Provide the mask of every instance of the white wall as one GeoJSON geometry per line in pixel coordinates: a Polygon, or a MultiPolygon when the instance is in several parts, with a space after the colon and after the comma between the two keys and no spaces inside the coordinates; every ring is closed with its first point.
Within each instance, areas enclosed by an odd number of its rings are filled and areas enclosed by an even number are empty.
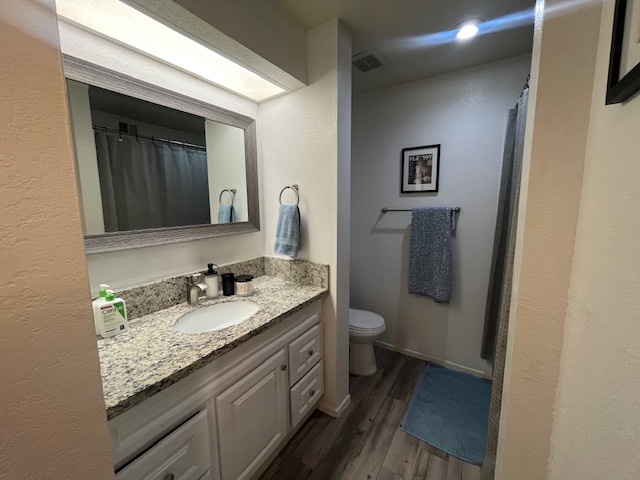
{"type": "MultiPolygon", "coordinates": [[[[97,292],[100,283],[107,283],[113,288],[119,289],[154,281],[165,277],[191,272],[198,269],[205,269],[208,262],[227,263],[262,255],[264,251],[264,231],[184,243],[91,255],[87,257],[92,292],[97,292]]],[[[61,39],[63,52],[145,81],[254,118],[258,118],[258,105],[254,103],[131,50],[68,24],[61,23],[61,39]]],[[[259,175],[262,168],[259,154],[259,175]]]]}
{"type": "Polygon", "coordinates": [[[83,222],[83,232],[89,232],[93,234],[105,233],[104,219],[96,151],[88,89],[88,85],[68,79],[66,83],[67,88],[68,104],[72,126],[72,133],[75,149],[75,153],[78,176],[78,187],[82,206],[81,215],[83,222]]]}
{"type": "Polygon", "coordinates": [[[480,358],[480,352],[491,261],[504,138],[508,111],[515,106],[530,67],[530,55],[524,55],[466,70],[361,95],[353,99],[353,139],[351,241],[351,306],[379,312],[386,319],[387,331],[381,340],[394,347],[445,364],[454,364],[474,371],[488,373],[492,370],[490,363],[480,358]],[[453,247],[453,286],[451,303],[439,305],[430,298],[407,294],[408,260],[411,216],[410,212],[380,214],[380,208],[409,208],[434,205],[461,206],[453,247]],[[400,154],[402,148],[441,143],[439,194],[399,194],[400,154]]]}
{"type": "Polygon", "coordinates": [[[597,56],[596,71],[573,263],[552,437],[549,478],[554,480],[619,479],[638,479],[640,468],[640,299],[640,250],[638,240],[640,233],[640,197],[637,186],[640,175],[640,140],[638,136],[638,120],[640,116],[640,99],[637,95],[622,105],[605,106],[605,97],[614,2],[608,0],[604,5],[597,56]]]}
{"type": "MultiPolygon", "coordinates": [[[[330,298],[326,301],[323,314],[326,372],[326,391],[322,408],[333,412],[348,396],[348,286],[343,284],[349,273],[348,247],[349,215],[348,201],[350,117],[349,101],[351,88],[350,64],[351,46],[349,35],[336,19],[308,32],[307,43],[308,72],[309,86],[284,96],[260,104],[259,113],[258,146],[265,166],[262,178],[264,197],[263,205],[266,254],[273,254],[278,210],[278,195],[285,185],[298,184],[300,188],[300,205],[302,225],[300,258],[330,265],[330,298]]],[[[282,201],[291,202],[295,197],[288,192],[282,201]]]]}
{"type": "MultiPolygon", "coordinates": [[[[211,216],[211,223],[218,224],[218,213],[220,202],[220,194],[222,190],[235,188],[236,192],[233,196],[233,200],[236,222],[248,221],[248,204],[245,159],[244,131],[239,128],[207,120],[205,123],[208,167],[208,173],[211,216]]],[[[222,202],[227,205],[232,199],[228,191],[222,197],[222,202]]]]}

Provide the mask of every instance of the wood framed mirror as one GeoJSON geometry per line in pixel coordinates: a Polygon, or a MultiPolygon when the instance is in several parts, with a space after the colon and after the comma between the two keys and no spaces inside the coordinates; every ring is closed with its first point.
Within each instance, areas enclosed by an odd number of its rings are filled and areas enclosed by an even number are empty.
{"type": "Polygon", "coordinates": [[[256,132],[255,119],[212,105],[70,56],[64,56],[64,68],[68,86],[69,105],[76,155],[79,194],[82,213],[86,252],[90,254],[181,242],[213,237],[253,232],[260,230],[256,132]]]}

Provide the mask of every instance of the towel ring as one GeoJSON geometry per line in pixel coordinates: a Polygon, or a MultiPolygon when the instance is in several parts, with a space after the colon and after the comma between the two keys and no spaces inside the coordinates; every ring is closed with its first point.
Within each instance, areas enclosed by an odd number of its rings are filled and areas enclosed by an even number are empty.
{"type": "Polygon", "coordinates": [[[230,189],[224,189],[220,192],[219,199],[219,203],[222,204],[222,197],[225,192],[228,192],[231,196],[231,200],[230,205],[234,204],[233,203],[234,196],[237,190],[234,188],[230,189]]]}
{"type": "Polygon", "coordinates": [[[286,189],[293,189],[296,195],[296,206],[300,205],[299,204],[300,197],[299,196],[299,188],[297,184],[291,184],[293,185],[288,185],[283,188],[280,193],[279,198],[279,202],[281,206],[282,204],[282,195],[286,189]]]}

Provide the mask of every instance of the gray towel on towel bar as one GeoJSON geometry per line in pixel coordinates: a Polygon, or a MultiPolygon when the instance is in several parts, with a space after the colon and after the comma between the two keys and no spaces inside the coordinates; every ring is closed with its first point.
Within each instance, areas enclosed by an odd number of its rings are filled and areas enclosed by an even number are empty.
{"type": "Polygon", "coordinates": [[[274,251],[277,254],[287,255],[292,258],[296,258],[298,254],[300,241],[300,213],[297,205],[280,204],[279,215],[276,231],[276,239],[274,251]]]}
{"type": "Polygon", "coordinates": [[[409,270],[408,289],[410,294],[416,294],[433,297],[436,302],[449,302],[451,290],[451,257],[453,218],[453,207],[433,207],[431,208],[417,208],[412,210],[412,217],[409,262],[409,270]]]}

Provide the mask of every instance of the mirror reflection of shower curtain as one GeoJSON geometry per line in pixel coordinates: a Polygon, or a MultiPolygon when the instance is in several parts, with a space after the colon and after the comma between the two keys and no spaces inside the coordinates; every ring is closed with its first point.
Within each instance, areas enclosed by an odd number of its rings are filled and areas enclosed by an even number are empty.
{"type": "Polygon", "coordinates": [[[118,135],[97,131],[95,135],[99,175],[106,233],[111,232],[188,225],[211,224],[206,152],[202,150],[123,135],[121,141],[118,135]]]}
{"type": "Polygon", "coordinates": [[[482,358],[493,358],[492,390],[485,456],[481,472],[481,480],[490,480],[494,479],[499,426],[501,411],[501,405],[511,298],[518,212],[527,110],[529,91],[527,86],[523,92],[515,109],[510,111],[505,144],[503,163],[490,283],[488,294],[482,350],[482,358]]]}

